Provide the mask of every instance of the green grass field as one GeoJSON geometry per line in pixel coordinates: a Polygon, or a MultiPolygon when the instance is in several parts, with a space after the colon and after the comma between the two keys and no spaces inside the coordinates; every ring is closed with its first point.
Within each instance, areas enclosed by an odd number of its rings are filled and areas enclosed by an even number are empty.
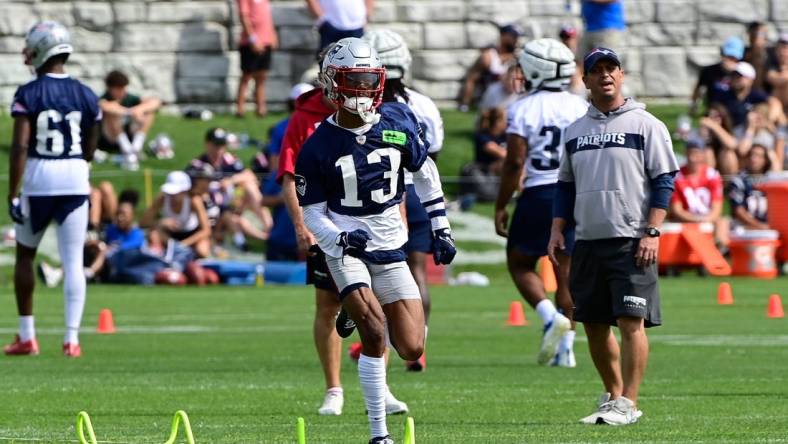
{"type": "MultiPolygon", "coordinates": [[[[344,357],[343,372],[346,401],[344,416],[328,418],[316,415],[324,387],[311,339],[312,297],[308,288],[147,288],[98,286],[89,288],[82,359],[70,360],[60,357],[62,301],[59,291],[39,289],[36,297],[37,318],[42,355],[31,358],[1,358],[0,441],[73,443],[75,416],[80,409],[89,411],[100,441],[134,443],[164,442],[174,410],[184,409],[189,413],[197,443],[295,443],[294,424],[298,415],[306,418],[308,443],[360,443],[368,440],[366,419],[354,364],[344,357]],[[92,335],[100,308],[112,308],[118,328],[116,335],[92,335]]],[[[526,312],[531,325],[520,328],[504,326],[509,302],[518,299],[510,282],[499,275],[488,289],[433,287],[433,314],[428,345],[428,371],[422,374],[405,373],[401,360],[392,357],[388,376],[393,393],[410,404],[419,443],[621,442],[785,442],[788,413],[788,331],[785,320],[765,319],[766,300],[770,292],[788,288],[788,281],[731,280],[736,300],[733,306],[716,306],[716,279],[688,277],[662,280],[665,326],[650,331],[652,353],[640,402],[645,415],[638,425],[622,428],[578,425],[576,420],[589,413],[601,389],[580,334],[576,346],[578,369],[541,368],[534,362],[541,329],[532,309],[526,312]]],[[[2,339],[10,339],[17,325],[6,285],[7,304],[0,321],[2,339]]],[[[401,442],[403,416],[389,420],[394,438],[401,442]]]]}

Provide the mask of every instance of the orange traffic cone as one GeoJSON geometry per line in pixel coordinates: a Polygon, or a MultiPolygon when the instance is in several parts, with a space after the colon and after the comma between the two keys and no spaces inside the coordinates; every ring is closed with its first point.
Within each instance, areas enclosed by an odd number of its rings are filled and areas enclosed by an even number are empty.
{"type": "Polygon", "coordinates": [[[720,305],[733,305],[734,301],[730,284],[727,282],[721,282],[718,288],[717,303],[720,305]]]}
{"type": "Polygon", "coordinates": [[[109,309],[103,309],[100,311],[97,332],[97,333],[104,334],[110,334],[115,333],[116,329],[115,328],[112,311],[109,309]]]}
{"type": "Polygon", "coordinates": [[[769,298],[767,309],[767,318],[784,318],[784,312],[782,303],[780,295],[776,294],[772,294],[769,298]]]}
{"type": "Polygon", "coordinates": [[[524,326],[528,325],[525,315],[523,307],[521,302],[517,301],[513,301],[510,305],[509,316],[507,324],[510,326],[524,326]]]}
{"type": "Polygon", "coordinates": [[[556,277],[552,263],[547,256],[544,256],[539,259],[539,263],[540,275],[542,281],[546,292],[553,292],[557,291],[557,284],[556,277]]]}

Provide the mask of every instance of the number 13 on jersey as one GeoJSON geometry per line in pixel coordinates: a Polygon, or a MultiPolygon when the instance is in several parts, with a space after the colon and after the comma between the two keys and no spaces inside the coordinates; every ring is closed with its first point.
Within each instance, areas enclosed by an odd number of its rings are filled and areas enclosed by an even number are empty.
{"type": "Polygon", "coordinates": [[[363,203],[359,198],[359,189],[363,192],[368,191],[373,202],[380,204],[386,203],[396,195],[401,161],[401,152],[394,148],[379,148],[366,155],[366,161],[369,166],[382,162],[384,156],[389,158],[389,169],[383,172],[384,179],[388,179],[388,193],[382,188],[372,189],[364,183],[363,179],[372,180],[367,171],[369,167],[365,165],[359,165],[359,169],[362,174],[362,181],[360,182],[353,155],[346,155],[339,158],[335,164],[341,171],[343,181],[344,195],[340,202],[344,207],[362,207],[363,203]]]}

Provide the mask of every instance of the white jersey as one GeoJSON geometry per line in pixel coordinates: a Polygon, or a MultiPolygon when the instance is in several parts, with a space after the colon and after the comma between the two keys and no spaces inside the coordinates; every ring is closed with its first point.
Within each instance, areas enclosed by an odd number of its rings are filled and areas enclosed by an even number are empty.
{"type": "Polygon", "coordinates": [[[366,23],[367,12],[364,0],[320,0],[320,6],[323,11],[323,19],[334,27],[340,30],[354,30],[364,27],[366,23]]]}
{"type": "MultiPolygon", "coordinates": [[[[428,153],[438,153],[442,148],[444,137],[444,127],[441,115],[437,107],[430,98],[409,88],[405,88],[409,98],[407,104],[422,125],[424,130],[424,140],[429,143],[428,153]]],[[[404,173],[405,184],[413,184],[412,174],[407,169],[404,173]]]]}
{"type": "Polygon", "coordinates": [[[85,160],[76,158],[51,160],[38,158],[27,158],[23,177],[22,194],[28,196],[78,195],[90,195],[89,172],[89,166],[85,160]]]}
{"type": "Polygon", "coordinates": [[[507,114],[508,118],[507,133],[521,136],[527,141],[528,151],[525,167],[526,171],[524,188],[557,183],[560,161],[564,154],[564,129],[578,119],[586,114],[589,105],[584,99],[565,91],[557,92],[538,90],[522,98],[509,106],[507,114]]]}

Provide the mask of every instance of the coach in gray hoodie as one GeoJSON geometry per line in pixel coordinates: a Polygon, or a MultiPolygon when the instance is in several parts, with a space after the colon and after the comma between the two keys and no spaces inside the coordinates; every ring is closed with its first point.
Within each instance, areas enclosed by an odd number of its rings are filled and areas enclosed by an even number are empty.
{"type": "Polygon", "coordinates": [[[561,162],[548,253],[555,262],[555,250],[564,248],[563,230],[567,224],[576,223],[576,243],[571,262],[570,289],[575,306],[574,320],[584,324],[592,358],[606,390],[599,402],[597,411],[580,421],[587,424],[634,424],[643,413],[637,408],[637,397],[648,359],[648,342],[644,328],[661,325],[661,318],[656,266],[660,231],[673,189],[673,177],[678,169],[669,133],[664,124],[646,111],[644,105],[622,95],[621,90],[625,75],[618,57],[611,49],[595,48],[584,57],[584,83],[590,91],[591,103],[587,114],[565,129],[566,153],[561,162]],[[618,326],[622,339],[620,349],[610,326],[618,326]]]}

